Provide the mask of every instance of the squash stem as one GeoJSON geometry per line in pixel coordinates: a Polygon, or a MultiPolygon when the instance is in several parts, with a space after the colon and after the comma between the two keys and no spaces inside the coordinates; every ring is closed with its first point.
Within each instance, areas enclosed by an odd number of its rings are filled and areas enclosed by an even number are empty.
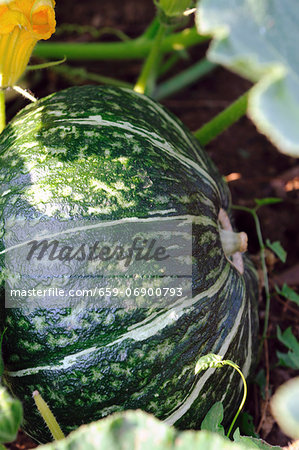
{"type": "Polygon", "coordinates": [[[65,437],[57,421],[46,402],[43,399],[38,391],[36,391],[38,390],[34,391],[32,395],[36,405],[39,411],[50,431],[54,439],[55,440],[59,440],[64,438],[65,437]]]}
{"type": "MultiPolygon", "coordinates": [[[[36,56],[47,59],[57,59],[66,57],[68,61],[73,60],[123,60],[142,59],[146,57],[151,50],[154,39],[142,36],[135,39],[122,42],[79,43],[47,42],[39,42],[36,46],[33,53],[36,56]]],[[[161,44],[160,51],[162,55],[176,50],[182,50],[209,40],[210,36],[203,36],[199,35],[195,27],[187,28],[181,31],[172,33],[166,36],[161,44]]]]}
{"type": "Polygon", "coordinates": [[[149,94],[151,93],[156,76],[157,72],[157,63],[160,58],[160,50],[162,41],[165,34],[166,27],[161,23],[158,30],[153,42],[151,50],[148,56],[145,61],[141,72],[136,84],[134,88],[135,91],[142,94],[146,93],[149,94]]]}
{"type": "Polygon", "coordinates": [[[151,23],[148,26],[140,37],[140,39],[150,39],[154,38],[158,30],[160,23],[160,22],[157,16],[155,16],[151,23]]]}
{"type": "Polygon", "coordinates": [[[220,236],[223,249],[227,257],[231,256],[237,252],[245,252],[247,249],[247,243],[248,239],[246,233],[242,232],[238,233],[231,230],[220,229],[220,236]]]}
{"type": "Polygon", "coordinates": [[[204,76],[212,71],[216,66],[216,64],[212,63],[205,58],[188,68],[172,78],[159,85],[155,93],[154,98],[157,100],[161,100],[173,94],[194,83],[204,76]]]}
{"type": "Polygon", "coordinates": [[[204,146],[210,142],[232,125],[239,120],[242,116],[246,114],[248,99],[249,91],[241,96],[223,111],[217,115],[210,121],[202,126],[201,128],[194,132],[194,136],[198,139],[200,143],[204,146]]]}
{"type": "Polygon", "coordinates": [[[6,120],[5,103],[5,94],[3,89],[0,89],[0,133],[2,132],[6,125],[6,120]]]}
{"type": "Polygon", "coordinates": [[[240,375],[242,380],[244,389],[243,394],[243,396],[238,410],[231,424],[227,434],[227,437],[229,437],[235,423],[244,405],[247,395],[247,384],[244,376],[242,372],[237,365],[232,362],[233,361],[226,360],[224,363],[227,365],[229,365],[235,369],[240,375]]]}
{"type": "Polygon", "coordinates": [[[170,71],[180,60],[182,57],[180,53],[180,52],[177,51],[169,56],[168,59],[166,59],[164,63],[163,62],[159,68],[159,77],[163,76],[164,75],[170,71]]]}
{"type": "Polygon", "coordinates": [[[255,223],[258,240],[260,248],[260,256],[261,262],[264,281],[264,287],[266,300],[265,309],[265,314],[263,331],[262,338],[260,343],[259,352],[260,356],[264,342],[267,337],[268,326],[269,322],[270,304],[270,293],[268,275],[266,263],[265,249],[265,245],[263,239],[259,219],[256,213],[256,208],[252,212],[255,223]]]}

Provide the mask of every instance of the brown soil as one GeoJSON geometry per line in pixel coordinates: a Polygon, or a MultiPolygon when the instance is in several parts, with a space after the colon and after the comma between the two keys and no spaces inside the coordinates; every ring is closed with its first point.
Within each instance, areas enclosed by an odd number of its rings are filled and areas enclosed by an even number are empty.
{"type": "MultiPolygon", "coordinates": [[[[288,253],[287,263],[283,264],[270,257],[269,262],[270,285],[286,282],[297,290],[299,283],[299,267],[298,263],[299,245],[299,216],[298,212],[299,196],[299,161],[283,155],[263,136],[259,134],[250,120],[245,117],[208,145],[206,150],[219,168],[220,172],[226,176],[233,173],[241,174],[238,180],[229,182],[234,205],[254,206],[254,198],[279,197],[283,198],[283,203],[262,207],[259,214],[264,237],[274,241],[279,240],[288,253]]],[[[204,79],[192,86],[162,102],[184,122],[191,130],[197,129],[249,88],[251,83],[219,67],[204,79]]],[[[72,23],[102,27],[116,27],[134,38],[140,34],[153,17],[154,11],[151,0],[128,0],[124,1],[114,0],[99,2],[92,0],[79,1],[67,0],[57,3],[57,24],[72,23]]],[[[271,303],[268,351],[262,359],[259,368],[269,372],[268,398],[280,384],[297,374],[289,369],[277,366],[276,350],[287,350],[276,340],[276,329],[278,324],[283,331],[291,325],[295,335],[299,338],[299,308],[273,295],[271,303]]],[[[253,384],[250,388],[246,409],[253,417],[255,428],[259,430],[260,436],[275,445],[287,445],[290,440],[281,432],[275,423],[257,385],[253,384]]],[[[90,71],[105,75],[117,76],[134,84],[140,68],[140,62],[85,62],[81,64],[90,71]]],[[[27,82],[34,94],[40,97],[69,86],[70,82],[50,70],[31,74],[31,79],[27,78],[27,82]]],[[[235,216],[238,228],[249,235],[249,250],[258,264],[258,244],[253,220],[247,213],[239,212],[235,216]]],[[[197,60],[205,54],[206,46],[192,49],[188,60],[181,62],[171,74],[176,73],[197,60]]],[[[7,448],[14,449],[30,449],[34,444],[21,432],[16,443],[12,444],[7,448]]],[[[59,35],[59,40],[88,41],[93,39],[88,33],[59,35]]],[[[10,117],[25,104],[20,97],[9,103],[8,113],[10,117]]],[[[265,301],[261,293],[260,304],[260,326],[262,330],[263,324],[265,301]]]]}

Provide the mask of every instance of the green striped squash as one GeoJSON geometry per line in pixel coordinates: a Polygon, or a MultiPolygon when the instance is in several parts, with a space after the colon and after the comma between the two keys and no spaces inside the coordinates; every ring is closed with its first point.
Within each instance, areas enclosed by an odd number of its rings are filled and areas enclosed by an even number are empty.
{"type": "MultiPolygon", "coordinates": [[[[235,409],[242,390],[239,377],[230,368],[210,369],[195,376],[194,371],[197,359],[202,355],[213,352],[238,363],[247,377],[251,369],[257,341],[257,276],[249,258],[239,253],[239,243],[231,250],[230,239],[236,235],[230,231],[230,198],[228,188],[209,158],[183,124],[163,107],[149,98],[126,89],[107,87],[85,86],[71,88],[54,94],[24,108],[0,135],[1,221],[1,252],[2,278],[6,278],[6,294],[12,283],[7,267],[10,253],[28,238],[25,231],[11,240],[11,225],[18,223],[25,230],[44,220],[76,224],[80,221],[96,221],[101,224],[151,223],[155,221],[188,218],[192,225],[192,266],[191,293],[182,300],[177,298],[162,307],[134,308],[90,306],[67,306],[63,300],[53,307],[50,298],[43,298],[46,307],[31,309],[21,303],[17,308],[5,308],[2,301],[1,327],[7,327],[3,343],[5,371],[3,378],[9,390],[24,403],[24,430],[41,443],[52,439],[33,403],[32,392],[38,390],[51,408],[65,434],[81,425],[125,409],[142,409],[179,428],[193,428],[198,426],[213,402],[222,400],[229,415],[235,409]]],[[[32,259],[32,273],[24,275],[24,261],[14,256],[15,279],[27,286],[28,278],[37,276],[35,263],[32,259]]],[[[48,277],[59,278],[61,268],[55,266],[48,277]]],[[[87,286],[87,280],[83,277],[80,286],[87,286]]]]}

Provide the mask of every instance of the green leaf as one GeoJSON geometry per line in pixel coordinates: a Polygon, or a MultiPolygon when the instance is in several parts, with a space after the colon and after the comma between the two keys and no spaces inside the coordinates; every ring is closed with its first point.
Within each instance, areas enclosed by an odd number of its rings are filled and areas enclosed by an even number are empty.
{"type": "MultiPolygon", "coordinates": [[[[152,416],[141,411],[128,411],[123,413],[117,413],[97,422],[83,426],[73,432],[65,439],[39,447],[42,450],[126,450],[130,449],[139,450],[218,450],[250,450],[257,447],[245,442],[235,443],[226,438],[214,433],[207,431],[190,431],[178,432],[174,427],[170,427],[152,416]]],[[[278,447],[267,447],[267,450],[272,448],[275,449],[278,447]]]]}
{"type": "Polygon", "coordinates": [[[257,84],[250,90],[248,102],[248,113],[260,131],[266,135],[282,152],[295,157],[299,156],[299,62],[298,51],[299,29],[299,2],[292,0],[217,0],[199,0],[197,11],[197,26],[200,34],[208,34],[214,37],[208,53],[208,58],[212,61],[223,65],[244,77],[257,84]]]}
{"type": "Polygon", "coordinates": [[[299,353],[299,343],[294,335],[293,335],[291,327],[289,327],[282,333],[279,326],[277,328],[277,336],[280,341],[281,342],[287,347],[291,350],[293,350],[299,353]]]}
{"type": "Polygon", "coordinates": [[[296,357],[296,354],[290,352],[286,353],[283,353],[279,351],[277,351],[276,354],[279,360],[278,363],[280,366],[285,367],[291,368],[295,370],[298,370],[299,366],[299,360],[297,355],[296,357]]]}
{"type": "Polygon", "coordinates": [[[299,376],[290,380],[278,388],[271,400],[271,405],[273,414],[282,430],[286,434],[294,439],[299,439],[299,404],[298,400],[299,396],[299,376]]]}
{"type": "Polygon", "coordinates": [[[282,333],[279,326],[277,328],[277,336],[280,342],[282,342],[290,351],[287,353],[276,352],[279,359],[279,364],[283,366],[289,367],[293,369],[299,369],[299,343],[295,336],[294,336],[292,332],[291,327],[289,327],[282,333]]]}
{"type": "Polygon", "coordinates": [[[233,436],[235,442],[241,443],[247,446],[248,444],[248,448],[255,449],[269,450],[270,449],[277,449],[281,450],[281,447],[275,446],[274,447],[268,444],[264,441],[261,439],[256,438],[249,436],[241,436],[240,433],[239,429],[237,428],[233,436]]]}
{"type": "Polygon", "coordinates": [[[22,421],[23,413],[22,406],[20,401],[12,398],[4,387],[0,386],[0,443],[6,443],[15,440],[19,428],[22,421]]]}
{"type": "Polygon", "coordinates": [[[292,289],[286,284],[284,284],[281,290],[276,286],[275,288],[277,292],[277,293],[290,300],[297,304],[299,307],[299,295],[292,289]]]}
{"type": "Polygon", "coordinates": [[[217,433],[223,436],[225,435],[224,430],[224,428],[221,424],[223,419],[223,406],[221,402],[216,402],[210,409],[202,422],[201,426],[201,430],[205,430],[217,433]]]}
{"type": "Polygon", "coordinates": [[[263,206],[272,204],[281,203],[282,201],[282,199],[281,198],[271,197],[267,197],[269,198],[255,199],[254,198],[255,203],[259,206],[263,206]]]}
{"type": "Polygon", "coordinates": [[[205,370],[209,368],[214,368],[219,367],[223,365],[222,360],[222,356],[210,353],[210,354],[205,355],[203,356],[197,361],[195,369],[195,374],[197,374],[201,371],[205,370]]]}
{"type": "Polygon", "coordinates": [[[287,262],[286,261],[287,256],[287,252],[284,250],[279,241],[276,241],[271,243],[269,239],[267,239],[266,242],[267,246],[274,252],[283,263],[287,262]]]}
{"type": "Polygon", "coordinates": [[[247,436],[258,437],[255,432],[255,429],[252,415],[246,412],[242,412],[244,413],[241,413],[239,418],[238,421],[240,428],[241,432],[247,436]]]}

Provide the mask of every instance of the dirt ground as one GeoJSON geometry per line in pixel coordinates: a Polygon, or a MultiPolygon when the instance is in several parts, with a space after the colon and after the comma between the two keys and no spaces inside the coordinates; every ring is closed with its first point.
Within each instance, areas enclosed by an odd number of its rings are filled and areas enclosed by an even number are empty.
{"type": "MultiPolygon", "coordinates": [[[[229,182],[233,204],[253,207],[255,198],[274,197],[282,197],[283,203],[263,207],[259,214],[264,238],[280,242],[288,253],[287,262],[283,264],[272,259],[269,264],[270,287],[285,282],[298,291],[299,287],[299,216],[298,212],[299,198],[299,161],[278,152],[265,137],[259,134],[248,118],[244,117],[217,139],[208,145],[206,149],[223,175],[228,176],[233,173],[240,174],[238,179],[229,182]]],[[[192,130],[197,129],[249,88],[251,83],[221,68],[217,69],[199,82],[162,102],[192,130]]],[[[82,3],[77,0],[57,1],[57,24],[73,23],[98,27],[116,27],[133,38],[140,34],[153,17],[154,11],[151,0],[113,0],[98,2],[94,0],[86,0],[82,3]]],[[[273,295],[271,304],[268,347],[258,369],[264,369],[265,373],[269,373],[268,397],[286,380],[296,375],[295,371],[277,366],[276,350],[287,351],[276,339],[277,324],[283,331],[290,325],[294,333],[299,339],[299,308],[273,295]]],[[[255,427],[261,437],[271,444],[286,446],[290,440],[281,432],[275,423],[256,383],[252,383],[245,409],[252,415],[255,427]]],[[[136,61],[123,62],[76,62],[76,66],[83,66],[90,71],[104,75],[116,76],[134,84],[140,68],[140,62],[136,61]]],[[[71,82],[50,70],[27,76],[27,83],[36,96],[40,97],[69,86],[71,82]]],[[[238,228],[249,235],[249,250],[258,264],[258,244],[253,221],[247,213],[239,212],[235,215],[238,228]]],[[[178,64],[169,76],[183,69],[204,55],[207,46],[203,45],[190,51],[189,59],[178,64]]],[[[56,36],[56,40],[90,41],[94,39],[87,33],[78,35],[73,33],[56,36]]],[[[11,449],[24,449],[33,448],[34,444],[20,432],[19,441],[10,445],[11,449]]],[[[14,98],[7,106],[10,117],[26,103],[20,98],[14,98]]],[[[262,330],[264,314],[264,298],[261,294],[260,303],[260,321],[262,330]]]]}

